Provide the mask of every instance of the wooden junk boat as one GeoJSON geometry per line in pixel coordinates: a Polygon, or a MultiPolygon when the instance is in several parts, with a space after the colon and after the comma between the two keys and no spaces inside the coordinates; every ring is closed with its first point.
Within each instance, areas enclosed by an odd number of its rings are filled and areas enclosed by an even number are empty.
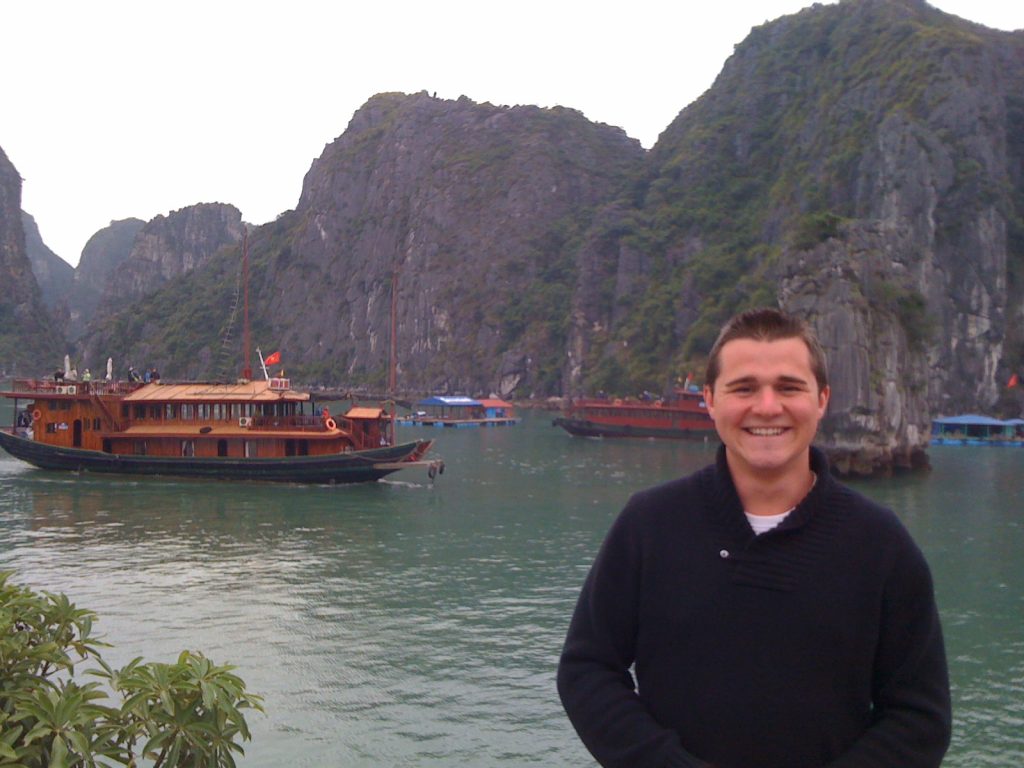
{"type": "Polygon", "coordinates": [[[552,425],[561,427],[574,436],[595,437],[625,437],[686,438],[714,436],[714,424],[707,410],[702,393],[697,389],[678,387],[665,399],[578,398],[569,402],[562,416],[553,420],[552,425]]]}
{"type": "Polygon", "coordinates": [[[13,456],[43,469],[112,473],[329,484],[374,481],[400,469],[425,467],[431,480],[444,469],[441,460],[422,460],[434,441],[426,440],[395,444],[394,408],[354,406],[343,415],[334,416],[326,408],[316,409],[309,394],[291,389],[288,378],[273,378],[263,381],[242,379],[235,383],[149,383],[106,381],[66,383],[45,379],[16,379],[3,396],[14,401],[14,424],[0,431],[0,446],[13,456]]]}

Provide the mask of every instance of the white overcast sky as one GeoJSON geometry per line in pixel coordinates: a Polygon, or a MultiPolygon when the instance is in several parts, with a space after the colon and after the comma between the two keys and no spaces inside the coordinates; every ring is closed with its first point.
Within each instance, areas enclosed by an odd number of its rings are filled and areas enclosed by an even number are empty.
{"type": "MultiPolygon", "coordinates": [[[[807,0],[523,0],[513,3],[482,0],[244,0],[12,0],[2,9],[0,145],[23,177],[22,208],[35,217],[47,246],[73,265],[89,237],[112,220],[135,217],[145,220],[199,202],[234,203],[248,223],[263,224],[297,204],[304,174],[326,145],[343,133],[353,113],[375,93],[428,91],[452,100],[463,94],[478,102],[572,107],[592,120],[617,126],[649,148],[672,119],[709,87],[733,49],[753,27],[812,4],[807,0]]],[[[1024,0],[932,0],[937,8],[997,29],[1024,29],[1024,0]]]]}

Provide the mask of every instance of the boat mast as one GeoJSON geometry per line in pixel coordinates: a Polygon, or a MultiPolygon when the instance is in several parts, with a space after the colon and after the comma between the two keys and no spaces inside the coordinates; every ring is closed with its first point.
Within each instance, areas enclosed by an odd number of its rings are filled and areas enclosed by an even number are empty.
{"type": "Polygon", "coordinates": [[[248,256],[247,231],[243,230],[242,258],[244,300],[243,311],[243,361],[242,378],[250,381],[252,377],[250,345],[249,302],[248,256]]]}
{"type": "Polygon", "coordinates": [[[396,386],[397,350],[396,346],[397,342],[397,326],[396,322],[397,314],[397,291],[399,271],[397,264],[393,269],[391,287],[390,341],[389,379],[388,392],[389,396],[394,397],[396,386]]]}

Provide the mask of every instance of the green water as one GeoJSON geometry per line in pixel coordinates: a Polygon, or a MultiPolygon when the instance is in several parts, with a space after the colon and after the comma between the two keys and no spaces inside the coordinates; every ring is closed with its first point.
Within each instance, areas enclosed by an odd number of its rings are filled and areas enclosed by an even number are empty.
{"type": "MultiPolygon", "coordinates": [[[[578,589],[605,530],[631,491],[704,465],[713,456],[711,447],[673,442],[580,440],[550,426],[550,414],[535,412],[516,427],[495,429],[402,428],[401,437],[435,435],[448,470],[433,485],[421,471],[398,473],[391,482],[349,487],[249,486],[228,483],[94,478],[39,472],[0,454],[0,566],[34,587],[63,592],[101,615],[99,628],[115,646],[107,658],[120,664],[137,655],[168,661],[186,646],[235,665],[252,690],[265,696],[267,713],[250,717],[254,734],[242,766],[593,766],[563,714],[554,689],[554,667],[578,589]]],[[[947,637],[956,709],[956,728],[947,766],[1024,766],[1024,529],[1019,518],[1024,492],[1024,449],[946,448],[933,451],[934,473],[858,486],[898,510],[931,561],[947,637]]]]}

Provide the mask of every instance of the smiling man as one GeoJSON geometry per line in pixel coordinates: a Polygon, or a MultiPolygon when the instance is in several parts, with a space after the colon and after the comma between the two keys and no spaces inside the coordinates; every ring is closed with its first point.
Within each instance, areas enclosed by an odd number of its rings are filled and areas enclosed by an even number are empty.
{"type": "Polygon", "coordinates": [[[831,478],[826,457],[811,444],[829,401],[827,366],[820,344],[802,321],[772,308],[737,315],[724,327],[709,356],[704,396],[722,443],[714,466],[634,495],[612,527],[585,582],[570,625],[558,670],[559,692],[570,719],[588,749],[605,767],[830,768],[937,768],[949,743],[951,718],[947,668],[930,573],[923,556],[895,515],[831,478]]]}

